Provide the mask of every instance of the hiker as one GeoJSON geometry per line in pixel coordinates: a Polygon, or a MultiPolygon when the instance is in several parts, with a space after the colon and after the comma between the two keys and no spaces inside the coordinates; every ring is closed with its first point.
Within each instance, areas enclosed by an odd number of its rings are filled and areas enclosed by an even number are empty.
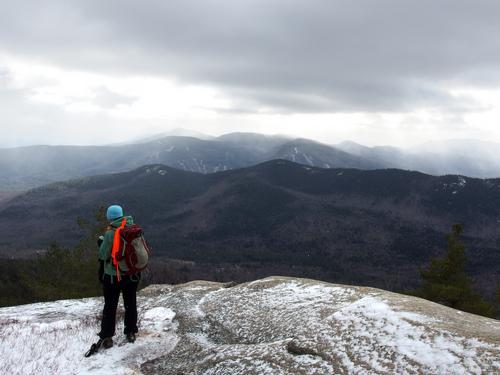
{"type": "Polygon", "coordinates": [[[103,292],[105,301],[99,335],[100,339],[98,343],[105,348],[110,348],[113,344],[112,338],[115,333],[116,312],[120,294],[122,293],[125,308],[124,329],[124,333],[128,342],[132,343],[136,340],[137,326],[137,315],[136,294],[139,281],[141,276],[140,272],[130,275],[128,275],[121,271],[113,264],[112,255],[113,244],[116,230],[122,226],[129,226],[133,225],[133,218],[130,216],[124,216],[122,207],[117,205],[112,205],[107,210],[107,218],[110,222],[108,228],[103,237],[99,250],[99,259],[101,263],[100,272],[100,281],[103,287],[103,292]]]}
{"type": "Polygon", "coordinates": [[[150,250],[144,238],[142,228],[133,222],[132,216],[124,216],[122,206],[112,205],[107,210],[108,227],[104,235],[99,237],[98,241],[100,266],[99,271],[99,279],[102,284],[105,302],[102,315],[101,328],[98,342],[91,345],[90,349],[85,354],[86,358],[98,352],[101,347],[107,349],[113,346],[113,337],[115,333],[116,313],[120,293],[122,293],[125,308],[124,333],[129,343],[134,343],[136,339],[137,327],[137,313],[136,294],[142,271],[147,267],[150,254],[150,250]]]}

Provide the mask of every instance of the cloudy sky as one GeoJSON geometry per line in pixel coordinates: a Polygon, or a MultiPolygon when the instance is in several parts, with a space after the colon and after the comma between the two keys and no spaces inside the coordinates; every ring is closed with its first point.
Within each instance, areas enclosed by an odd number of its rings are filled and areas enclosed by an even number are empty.
{"type": "Polygon", "coordinates": [[[148,0],[140,1],[118,0],[1,1],[0,25],[0,146],[36,144],[100,144],[118,142],[181,127],[215,135],[236,131],[289,134],[334,143],[347,139],[370,145],[387,144],[406,146],[437,139],[466,138],[500,141],[500,2],[496,0],[300,0],[148,0]]]}

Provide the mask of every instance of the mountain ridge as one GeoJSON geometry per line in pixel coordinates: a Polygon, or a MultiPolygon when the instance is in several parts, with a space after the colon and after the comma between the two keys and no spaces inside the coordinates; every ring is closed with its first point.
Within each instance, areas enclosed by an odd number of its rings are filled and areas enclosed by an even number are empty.
{"type": "Polygon", "coordinates": [[[424,265],[445,247],[445,236],[452,224],[461,223],[465,229],[465,240],[470,252],[470,270],[483,291],[490,292],[498,280],[498,248],[500,209],[500,179],[483,180],[451,175],[440,177],[393,169],[368,171],[349,169],[324,169],[305,166],[284,160],[275,160],[251,167],[212,174],[187,172],[161,165],[150,165],[127,172],[57,183],[32,190],[0,206],[0,253],[5,255],[17,251],[40,249],[54,241],[70,246],[83,235],[74,220],[78,217],[91,219],[91,214],[98,206],[118,202],[143,225],[157,256],[213,264],[253,264],[286,272],[312,270],[326,280],[338,280],[376,286],[392,286],[401,289],[415,287],[418,282],[418,267],[424,265]]]}
{"type": "Polygon", "coordinates": [[[6,149],[0,149],[0,191],[24,190],[52,182],[106,173],[123,172],[143,165],[158,163],[185,170],[208,173],[251,166],[270,160],[281,158],[311,166],[327,168],[347,168],[372,169],[395,168],[420,171],[434,175],[451,174],[460,174],[480,178],[500,176],[500,163],[491,152],[476,152],[470,147],[467,154],[447,155],[437,155],[428,152],[418,153],[409,153],[393,147],[368,147],[347,142],[336,145],[329,145],[310,140],[283,136],[269,136],[253,133],[231,133],[211,139],[201,139],[183,136],[166,136],[143,142],[122,145],[102,146],[30,146],[6,149]]]}

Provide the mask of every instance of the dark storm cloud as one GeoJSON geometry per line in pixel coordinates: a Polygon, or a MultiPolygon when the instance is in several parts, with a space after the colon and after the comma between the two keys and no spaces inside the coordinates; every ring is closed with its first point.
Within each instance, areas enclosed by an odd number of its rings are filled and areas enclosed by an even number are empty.
{"type": "Polygon", "coordinates": [[[271,110],[299,112],[352,111],[402,111],[425,108],[465,111],[476,106],[466,98],[451,96],[446,89],[450,87],[469,87],[496,86],[500,85],[500,2],[493,0],[422,0],[416,1],[394,0],[361,0],[355,1],[321,0],[234,0],[104,1],[93,0],[77,1],[19,1],[3,4],[0,14],[0,50],[58,64],[64,67],[120,74],[144,74],[165,76],[182,82],[215,85],[233,97],[238,104],[245,103],[245,111],[264,107],[271,110]]]}

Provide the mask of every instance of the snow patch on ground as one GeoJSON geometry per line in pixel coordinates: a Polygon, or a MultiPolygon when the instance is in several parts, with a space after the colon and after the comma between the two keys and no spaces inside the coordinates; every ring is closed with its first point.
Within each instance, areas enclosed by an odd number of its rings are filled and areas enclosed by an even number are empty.
{"type": "Polygon", "coordinates": [[[312,157],[311,157],[308,155],[304,153],[303,152],[303,156],[305,160],[306,160],[309,165],[313,166],[314,164],[312,157]]]}
{"type": "MultiPolygon", "coordinates": [[[[98,338],[96,334],[98,332],[103,301],[99,298],[78,300],[69,300],[10,307],[0,309],[0,336],[2,343],[0,347],[0,374],[36,374],[40,375],[67,374],[91,374],[95,375],[126,374],[137,374],[140,364],[174,349],[178,339],[175,333],[175,325],[172,321],[176,313],[165,307],[149,307],[146,303],[143,309],[139,310],[140,331],[134,344],[127,344],[122,333],[123,325],[118,318],[117,330],[114,339],[115,346],[107,350],[102,350],[90,358],[85,358],[84,354],[98,338]]],[[[118,316],[122,315],[123,309],[119,309],[118,316]]]]}
{"type": "Polygon", "coordinates": [[[341,356],[343,365],[351,371],[357,373],[366,373],[365,366],[369,366],[382,372],[409,373],[424,368],[428,373],[445,374],[477,374],[481,373],[480,363],[486,363],[492,359],[480,354],[482,350],[494,349],[491,345],[475,340],[469,340],[445,331],[429,330],[427,324],[433,320],[420,314],[395,311],[384,301],[372,296],[366,296],[334,313],[327,319],[334,327],[338,327],[343,334],[331,340],[332,345],[341,356]],[[372,348],[384,348],[383,352],[370,350],[372,348]]]}
{"type": "Polygon", "coordinates": [[[466,179],[462,176],[457,175],[459,176],[456,176],[457,180],[456,182],[448,183],[444,183],[443,186],[443,190],[451,190],[452,195],[455,195],[465,188],[467,184],[467,183],[466,179]]]}

